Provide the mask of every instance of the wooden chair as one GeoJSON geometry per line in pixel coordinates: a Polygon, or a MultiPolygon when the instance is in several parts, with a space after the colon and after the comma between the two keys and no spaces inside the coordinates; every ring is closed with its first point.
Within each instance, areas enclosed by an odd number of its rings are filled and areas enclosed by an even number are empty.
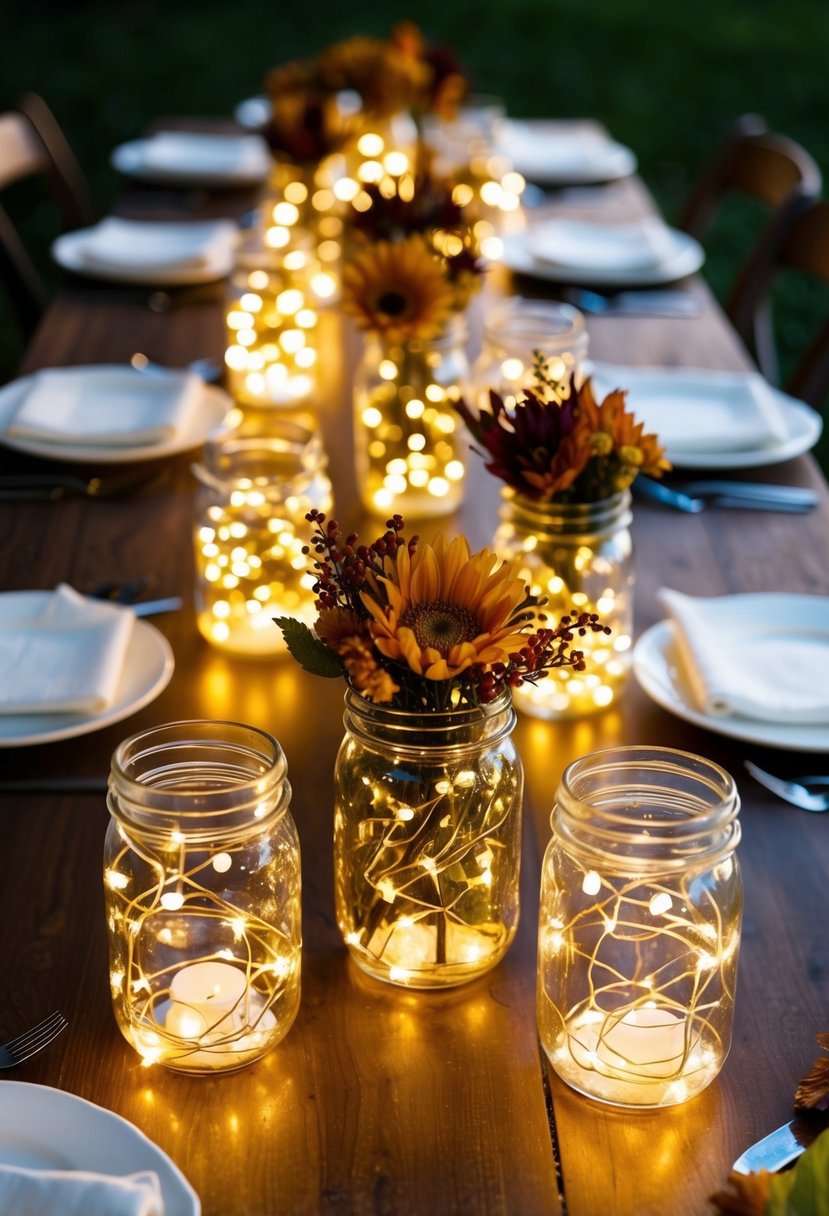
{"type": "Polygon", "coordinates": [[[747,196],[762,204],[774,213],[796,193],[817,198],[822,192],[822,177],[818,165],[807,151],[788,137],[768,132],[764,120],[757,115],[749,114],[738,118],[727,133],[723,142],[693,188],[680,217],[679,226],[698,240],[703,241],[727,196],[733,194],[747,196]]]}
{"type": "MultiPolygon", "coordinates": [[[[773,325],[773,289],[781,274],[791,272],[821,281],[829,288],[829,202],[797,193],[781,211],[743,269],[728,300],[726,309],[736,329],[755,356],[759,367],[768,380],[778,381],[778,360],[773,325]]],[[[785,390],[821,410],[829,393],[829,318],[826,318],[802,353],[792,373],[786,380],[785,390]]]]}
{"type": "MultiPolygon", "coordinates": [[[[94,219],[94,209],[89,189],[81,168],[57,122],[43,99],[34,94],[25,94],[15,109],[0,115],[0,192],[23,179],[35,177],[43,179],[59,213],[62,230],[66,230],[90,224],[94,219]]],[[[47,293],[38,270],[6,208],[0,205],[0,277],[10,297],[24,336],[28,337],[36,326],[44,306],[47,293]]]]}

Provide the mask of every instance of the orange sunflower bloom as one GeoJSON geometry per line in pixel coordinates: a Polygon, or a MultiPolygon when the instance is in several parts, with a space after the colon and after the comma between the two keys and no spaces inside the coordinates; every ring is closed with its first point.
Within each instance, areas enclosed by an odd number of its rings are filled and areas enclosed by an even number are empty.
{"type": "Polygon", "coordinates": [[[510,654],[517,653],[527,640],[520,630],[524,619],[519,611],[527,596],[523,580],[515,578],[509,564],[499,564],[496,555],[486,548],[472,556],[467,540],[460,536],[449,542],[441,533],[432,546],[422,543],[411,558],[405,546],[398,550],[393,577],[379,579],[386,597],[383,603],[364,593],[362,599],[371,616],[369,628],[378,651],[389,659],[406,664],[415,673],[435,681],[450,680],[474,664],[506,663],[510,654]]]}
{"type": "Polygon", "coordinates": [[[453,305],[453,293],[445,277],[442,265],[422,236],[416,235],[399,242],[378,242],[359,251],[346,265],[342,277],[344,310],[354,317],[359,328],[374,331],[391,343],[406,342],[414,338],[429,339],[438,334],[450,316],[453,305]]]}

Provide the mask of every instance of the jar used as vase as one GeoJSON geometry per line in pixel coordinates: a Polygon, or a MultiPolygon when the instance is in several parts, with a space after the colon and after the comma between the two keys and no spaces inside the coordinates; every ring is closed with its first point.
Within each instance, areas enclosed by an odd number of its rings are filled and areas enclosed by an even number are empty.
{"type": "Polygon", "coordinates": [[[307,514],[313,507],[328,515],[332,506],[332,492],[321,434],[282,417],[273,419],[266,435],[233,435],[206,443],[202,463],[192,468],[200,484],[195,500],[194,548],[196,569],[195,600],[198,630],[211,645],[234,655],[262,656],[281,654],[286,646],[273,617],[292,616],[311,626],[316,618],[314,580],[302,551],[307,543],[307,514]]]}
{"type": "Polygon", "coordinates": [[[384,518],[394,512],[421,518],[451,514],[461,505],[466,467],[466,442],[454,405],[464,393],[469,371],[465,347],[466,328],[461,317],[455,317],[441,337],[431,340],[412,339],[405,344],[388,344],[375,335],[369,336],[354,382],[354,445],[357,482],[365,509],[384,518]]]}
{"type": "Polygon", "coordinates": [[[226,286],[225,318],[227,341],[225,356],[227,388],[238,404],[266,408],[295,408],[308,402],[317,388],[317,304],[312,292],[313,256],[310,234],[298,235],[281,247],[270,244],[269,230],[250,232],[238,252],[236,263],[226,286]]]}
{"type": "Polygon", "coordinates": [[[535,685],[527,683],[513,690],[515,707],[533,716],[549,719],[577,717],[601,710],[615,702],[628,679],[631,660],[634,573],[632,555],[630,492],[626,490],[594,503],[563,503],[533,500],[505,488],[501,520],[492,545],[499,556],[516,564],[516,575],[526,582],[533,594],[547,598],[541,612],[552,622],[571,611],[597,613],[602,623],[611,629],[611,634],[589,633],[573,642],[585,655],[586,669],[580,672],[567,667],[554,669],[535,685]]]}
{"type": "Polygon", "coordinates": [[[296,164],[278,158],[274,163],[259,210],[265,243],[269,248],[282,249],[286,255],[294,254],[293,262],[303,264],[307,284],[314,304],[322,305],[335,303],[339,297],[342,250],[344,201],[335,194],[336,176],[334,161],[329,157],[317,163],[296,164]]]}
{"type": "Polygon", "coordinates": [[[508,406],[513,405],[520,390],[534,388],[534,356],[537,351],[546,362],[546,377],[563,393],[568,391],[571,376],[580,370],[588,352],[588,335],[583,315],[569,304],[512,298],[486,316],[481,353],[474,365],[472,375],[476,399],[481,406],[488,407],[488,393],[493,390],[503,397],[508,406]]]}
{"type": "Polygon", "coordinates": [[[255,728],[230,722],[192,721],[151,728],[124,741],[113,755],[108,800],[111,817],[104,846],[104,879],[112,998],[118,1027],[148,1065],[157,1062],[180,1072],[207,1073],[236,1069],[262,1056],[288,1033],[299,1006],[301,933],[299,843],[289,808],[291,793],[284,754],[276,740],[255,728]]]}
{"type": "Polygon", "coordinates": [[[346,695],[345,734],[335,766],[335,899],[338,924],[352,958],[361,969],[377,979],[410,988],[439,988],[457,985],[485,973],[503,957],[515,934],[519,915],[519,875],[523,772],[511,738],[515,720],[508,694],[484,708],[409,712],[374,704],[350,690],[346,695]]]}
{"type": "Polygon", "coordinates": [[[731,775],[707,759],[670,749],[627,747],[586,756],[568,767],[559,787],[551,821],[552,835],[543,864],[539,931],[538,1022],[542,1045],[559,1077],[584,1095],[623,1107],[675,1106],[703,1090],[720,1071],[730,1046],[742,910],[742,884],[735,850],[740,838],[738,793],[731,775]]]}

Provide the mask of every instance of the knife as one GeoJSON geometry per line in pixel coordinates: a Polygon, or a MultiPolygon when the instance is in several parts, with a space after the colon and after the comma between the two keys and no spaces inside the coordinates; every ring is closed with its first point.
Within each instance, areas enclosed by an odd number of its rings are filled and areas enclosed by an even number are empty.
{"type": "Polygon", "coordinates": [[[736,1173],[747,1174],[763,1169],[770,1171],[778,1171],[802,1154],[806,1146],[798,1141],[793,1130],[796,1120],[781,1127],[749,1147],[734,1163],[732,1168],[736,1173]]]}
{"type": "Polygon", "coordinates": [[[177,610],[182,607],[183,601],[181,597],[170,597],[160,599],[133,603],[126,605],[132,610],[136,617],[144,617],[177,610]]]}
{"type": "Polygon", "coordinates": [[[714,496],[741,497],[749,499],[764,499],[770,502],[781,503],[790,503],[807,507],[815,507],[818,502],[818,494],[813,490],[804,487],[766,483],[745,482],[730,480],[702,480],[679,483],[675,487],[690,496],[714,496]]]}

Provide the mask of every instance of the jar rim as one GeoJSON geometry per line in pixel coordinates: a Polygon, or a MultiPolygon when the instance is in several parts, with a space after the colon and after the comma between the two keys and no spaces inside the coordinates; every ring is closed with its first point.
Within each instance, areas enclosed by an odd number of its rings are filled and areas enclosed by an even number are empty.
{"type": "Polygon", "coordinates": [[[477,728],[492,727],[492,732],[484,736],[487,745],[494,745],[512,733],[516,720],[510,690],[505,690],[490,703],[439,711],[424,709],[408,710],[386,704],[376,704],[349,686],[345,693],[344,726],[364,743],[391,746],[408,753],[422,753],[441,748],[475,748],[482,740],[477,728]]]}
{"type": "Polygon", "coordinates": [[[141,831],[168,833],[175,830],[192,839],[231,835],[254,828],[257,832],[288,809],[291,794],[285,755],[276,738],[260,728],[237,722],[211,719],[192,719],[157,725],[136,733],[119,743],[112,756],[107,805],[114,817],[141,831]]]}
{"type": "Polygon", "coordinates": [[[497,345],[506,345],[514,341],[533,340],[542,346],[545,340],[559,345],[563,342],[571,343],[577,347],[586,346],[589,338],[583,314],[575,307],[565,302],[512,298],[495,307],[486,317],[484,323],[484,335],[487,340],[497,345]]]}
{"type": "Polygon", "coordinates": [[[562,775],[551,817],[551,828],[569,850],[599,864],[631,865],[651,871],[683,868],[690,860],[711,865],[734,849],[740,840],[739,812],[740,800],[734,777],[714,761],[679,749],[643,745],[630,745],[594,752],[569,764],[562,775]]]}

